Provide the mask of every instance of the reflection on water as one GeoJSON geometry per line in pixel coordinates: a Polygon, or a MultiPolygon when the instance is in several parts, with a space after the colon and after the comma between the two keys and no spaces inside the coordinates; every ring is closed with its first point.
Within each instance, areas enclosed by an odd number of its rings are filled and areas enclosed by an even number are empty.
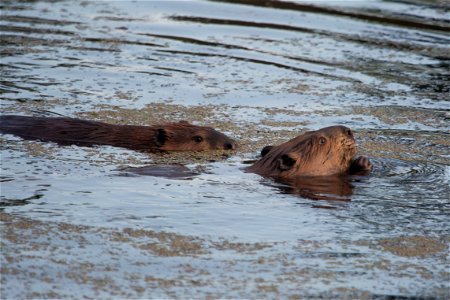
{"type": "Polygon", "coordinates": [[[303,197],[315,200],[329,200],[350,201],[353,189],[350,176],[328,176],[326,177],[299,177],[283,182],[288,185],[280,188],[285,192],[299,195],[303,197]]]}
{"type": "Polygon", "coordinates": [[[1,293],[5,298],[207,298],[402,298],[415,297],[448,298],[449,196],[448,122],[449,38],[448,4],[438,1],[305,2],[299,1],[139,1],[135,2],[3,1],[0,23],[1,61],[0,100],[4,114],[41,115],[47,110],[71,117],[82,117],[118,124],[146,125],[166,121],[186,121],[218,128],[240,141],[241,149],[229,159],[150,155],[109,147],[87,148],[26,141],[10,135],[1,136],[1,198],[2,262],[1,293]],[[243,172],[243,160],[253,159],[262,145],[277,144],[304,131],[338,124],[349,126],[357,132],[358,149],[369,156],[376,169],[367,177],[303,179],[286,184],[243,172]]]}
{"type": "Polygon", "coordinates": [[[169,165],[159,164],[157,165],[151,165],[140,167],[133,167],[121,169],[122,173],[120,174],[123,176],[150,176],[167,178],[182,179],[191,179],[195,176],[199,175],[199,173],[192,170],[185,166],[181,165],[169,165]]]}

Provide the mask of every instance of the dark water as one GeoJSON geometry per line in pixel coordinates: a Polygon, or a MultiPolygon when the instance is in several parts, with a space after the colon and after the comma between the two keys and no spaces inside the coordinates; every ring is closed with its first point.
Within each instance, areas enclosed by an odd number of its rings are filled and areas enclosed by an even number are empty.
{"type": "Polygon", "coordinates": [[[56,113],[116,123],[141,124],[183,120],[214,127],[238,139],[242,147],[227,159],[178,155],[151,155],[110,147],[61,147],[54,144],[25,141],[7,134],[1,138],[2,298],[234,298],[364,298],[427,297],[444,299],[449,297],[449,145],[449,3],[437,1],[308,2],[266,1],[54,1],[1,2],[1,79],[0,86],[2,114],[49,115],[56,113]],[[370,157],[375,167],[372,175],[352,178],[345,201],[316,201],[290,191],[285,186],[243,171],[245,160],[254,159],[263,145],[280,143],[304,131],[341,123],[354,129],[360,153],[370,157]],[[170,169],[164,178],[142,166],[172,163],[186,164],[185,177],[170,169]]]}

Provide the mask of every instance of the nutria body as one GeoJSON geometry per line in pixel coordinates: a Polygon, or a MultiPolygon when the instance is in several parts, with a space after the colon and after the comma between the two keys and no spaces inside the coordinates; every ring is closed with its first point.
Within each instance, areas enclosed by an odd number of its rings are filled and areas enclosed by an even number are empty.
{"type": "Polygon", "coordinates": [[[234,141],[225,135],[209,127],[197,126],[184,122],[150,126],[118,125],[114,125],[101,122],[62,117],[53,118],[10,115],[0,116],[0,132],[17,135],[25,139],[31,139],[54,142],[66,145],[74,144],[79,146],[108,145],[149,152],[164,151],[196,151],[221,149],[228,150],[234,149],[236,145],[234,141]]]}
{"type": "Polygon", "coordinates": [[[271,147],[265,147],[262,152],[263,157],[253,165],[247,168],[248,171],[274,178],[291,180],[298,177],[323,176],[338,175],[368,171],[372,169],[370,161],[365,157],[361,157],[354,159],[356,152],[356,144],[351,130],[344,126],[331,126],[319,130],[307,132],[280,145],[271,147]]]}

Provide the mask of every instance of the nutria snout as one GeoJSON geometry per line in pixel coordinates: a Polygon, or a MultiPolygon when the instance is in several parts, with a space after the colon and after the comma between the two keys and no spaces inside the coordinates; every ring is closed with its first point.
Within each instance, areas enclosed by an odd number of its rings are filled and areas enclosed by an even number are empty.
{"type": "Polygon", "coordinates": [[[232,150],[236,148],[236,141],[210,127],[192,125],[184,121],[177,123],[172,123],[149,126],[121,125],[114,125],[101,122],[62,117],[53,118],[8,115],[0,116],[0,132],[17,135],[25,139],[31,139],[54,142],[67,145],[72,144],[83,146],[102,145],[108,145],[149,152],[160,151],[193,151],[216,150],[232,150]]]}
{"type": "Polygon", "coordinates": [[[234,150],[235,148],[235,144],[230,142],[226,142],[224,145],[224,150],[234,150]]]}

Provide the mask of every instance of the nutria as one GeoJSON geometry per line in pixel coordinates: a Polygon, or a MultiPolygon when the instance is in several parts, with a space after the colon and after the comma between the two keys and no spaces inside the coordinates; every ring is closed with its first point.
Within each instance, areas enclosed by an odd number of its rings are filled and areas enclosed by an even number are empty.
{"type": "Polygon", "coordinates": [[[150,126],[120,125],[114,125],[101,122],[64,117],[36,117],[12,115],[0,116],[0,132],[16,135],[25,139],[31,139],[54,142],[66,145],[74,144],[79,146],[108,145],[149,152],[162,151],[179,151],[228,150],[235,149],[236,143],[228,137],[212,128],[193,125],[186,122],[172,123],[150,126]]]}
{"type": "Polygon", "coordinates": [[[361,173],[372,171],[372,165],[366,157],[353,158],[356,153],[356,149],[354,137],[352,131],[348,128],[344,126],[333,126],[314,131],[307,132],[278,146],[265,146],[261,153],[263,157],[253,165],[247,168],[248,172],[253,172],[261,175],[279,179],[292,179],[300,176],[304,177],[311,176],[324,176],[361,173]]]}

